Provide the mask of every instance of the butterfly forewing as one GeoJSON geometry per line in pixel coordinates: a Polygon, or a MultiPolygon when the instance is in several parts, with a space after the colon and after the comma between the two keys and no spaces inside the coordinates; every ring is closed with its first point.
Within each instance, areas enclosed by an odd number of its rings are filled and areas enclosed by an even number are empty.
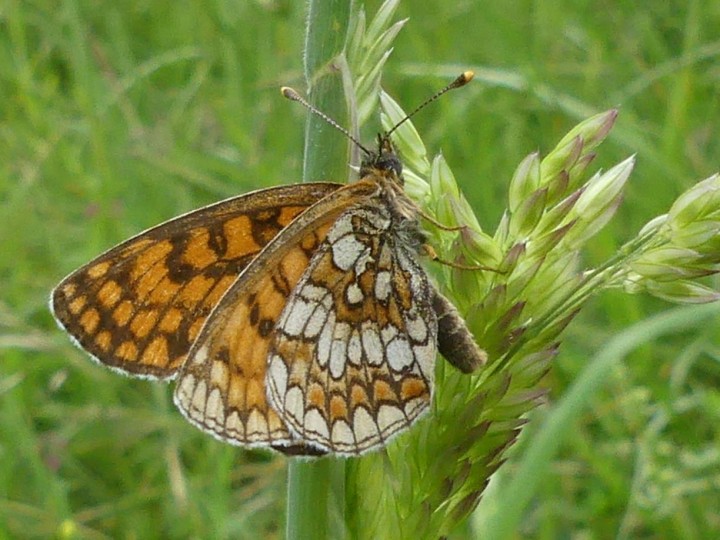
{"type": "Polygon", "coordinates": [[[432,290],[425,273],[416,260],[414,247],[405,245],[405,240],[399,235],[388,202],[379,196],[345,212],[334,224],[297,285],[276,326],[269,354],[267,385],[270,404],[298,438],[315,444],[329,452],[350,455],[358,454],[386,443],[389,438],[406,428],[428,408],[431,396],[437,324],[431,305],[432,290]]]}
{"type": "MultiPolygon", "coordinates": [[[[267,402],[265,384],[269,345],[278,320],[289,297],[293,296],[297,284],[332,224],[345,209],[377,190],[375,185],[359,182],[347,186],[322,200],[295,219],[277,238],[270,242],[226,293],[211,315],[194,343],[180,372],[175,393],[175,402],[188,419],[202,429],[230,443],[252,445],[271,445],[281,448],[302,446],[302,441],[297,439],[267,402]]],[[[312,449],[294,453],[318,453],[312,449]]]]}
{"type": "Polygon", "coordinates": [[[311,205],[339,188],[338,184],[316,183],[270,188],[223,201],[178,217],[146,231],[108,251],[64,279],[52,293],[51,306],[56,319],[78,344],[101,363],[132,375],[160,378],[173,378],[209,314],[241,272],[270,241],[311,205]]]}

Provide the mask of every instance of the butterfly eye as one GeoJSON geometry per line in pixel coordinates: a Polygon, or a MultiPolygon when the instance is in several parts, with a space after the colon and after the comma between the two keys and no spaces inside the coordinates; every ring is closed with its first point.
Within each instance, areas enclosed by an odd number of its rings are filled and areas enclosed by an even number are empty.
{"type": "Polygon", "coordinates": [[[402,164],[396,154],[392,153],[384,153],[380,155],[375,164],[376,168],[387,171],[393,171],[397,176],[400,180],[402,173],[402,164]]]}

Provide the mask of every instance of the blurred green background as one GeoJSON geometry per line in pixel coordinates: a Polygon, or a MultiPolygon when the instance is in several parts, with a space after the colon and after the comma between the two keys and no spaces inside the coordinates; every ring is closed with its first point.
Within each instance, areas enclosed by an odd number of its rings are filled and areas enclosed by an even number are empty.
{"type": "MultiPolygon", "coordinates": [[[[305,111],[281,98],[277,88],[286,83],[302,89],[303,2],[285,0],[174,2],[159,0],[87,1],[5,0],[0,6],[0,538],[185,538],[281,538],[284,524],[285,460],[220,444],[186,423],[172,405],[170,387],[124,378],[94,364],[57,329],[46,307],[49,290],[67,273],[128,236],[182,212],[247,190],[300,180],[305,111]]],[[[547,151],[579,120],[610,107],[620,107],[620,118],[596,162],[606,167],[635,152],[639,160],[619,215],[591,245],[588,263],[601,262],[651,218],[665,211],[680,192],[720,168],[720,3],[709,0],[650,2],[618,1],[482,1],[432,2],[405,0],[397,18],[410,17],[384,73],[384,86],[407,110],[463,69],[475,69],[478,81],[425,110],[414,122],[431,152],[442,151],[485,228],[492,233],[504,206],[507,184],[517,163],[531,150],[547,151]]],[[[643,347],[618,367],[566,442],[516,536],[540,538],[712,538],[720,529],[720,370],[717,322],[643,347]]],[[[546,379],[551,401],[559,397],[596,350],[621,329],[670,305],[617,292],[598,297],[570,328],[552,373],[546,379]]],[[[518,457],[550,406],[534,412],[529,431],[510,455],[518,457]]],[[[513,476],[513,458],[500,470],[499,481],[513,476]]],[[[370,15],[380,2],[366,3],[370,15]]]]}

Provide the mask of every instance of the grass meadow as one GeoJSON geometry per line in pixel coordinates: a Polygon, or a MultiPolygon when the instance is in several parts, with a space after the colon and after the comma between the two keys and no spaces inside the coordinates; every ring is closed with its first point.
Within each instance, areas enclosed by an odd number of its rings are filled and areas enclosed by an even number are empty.
{"type": "MultiPolygon", "coordinates": [[[[282,84],[303,88],[304,3],[287,0],[221,0],[199,3],[158,0],[4,0],[0,12],[0,538],[284,538],[287,459],[221,444],[188,424],[172,404],[171,386],[122,377],[91,362],[56,326],[47,308],[49,291],[66,274],[123,239],[175,215],[251,189],[301,181],[305,111],[279,96],[282,84]]],[[[465,68],[475,70],[477,81],[433,104],[413,121],[429,149],[443,154],[486,231],[493,232],[506,204],[508,183],[519,161],[532,151],[548,152],[573,125],[597,112],[618,106],[621,115],[595,162],[604,168],[636,153],[638,162],[619,213],[584,253],[589,265],[605,260],[653,216],[664,213],[681,191],[720,169],[720,3],[708,0],[654,2],[565,0],[546,2],[525,0],[433,2],[403,0],[396,17],[410,19],[398,37],[383,75],[383,87],[408,110],[465,68]]],[[[711,319],[645,342],[592,386],[585,410],[563,428],[559,450],[542,469],[538,487],[511,538],[710,538],[720,533],[720,319],[711,319]]],[[[453,538],[476,538],[490,512],[503,513],[494,496],[525,470],[519,467],[539,428],[591,360],[616,334],[674,306],[659,300],[615,291],[597,296],[566,331],[562,347],[543,385],[549,389],[547,403],[529,415],[529,424],[491,484],[476,514],[453,538]]],[[[365,4],[371,15],[380,2],[365,4]]]]}

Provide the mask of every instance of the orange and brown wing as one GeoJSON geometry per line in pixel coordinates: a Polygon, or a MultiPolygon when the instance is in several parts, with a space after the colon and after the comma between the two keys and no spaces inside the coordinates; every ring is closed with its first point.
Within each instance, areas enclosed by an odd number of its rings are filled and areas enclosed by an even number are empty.
{"type": "Polygon", "coordinates": [[[208,316],[240,274],[264,247],[309,207],[342,186],[330,183],[308,183],[260,190],[211,205],[178,217],[148,230],[111,249],[65,278],[52,292],[51,308],[57,321],[83,349],[104,365],[134,376],[169,379],[174,377],[208,316]]]}
{"type": "Polygon", "coordinates": [[[348,211],[338,219],[317,251],[301,281],[297,285],[275,328],[268,361],[267,390],[270,404],[296,437],[327,452],[346,455],[357,455],[386,444],[390,438],[408,428],[430,406],[437,335],[437,318],[431,303],[433,289],[416,258],[417,245],[410,245],[383,198],[379,197],[348,211]]]}
{"type": "Polygon", "coordinates": [[[175,403],[187,418],[201,429],[227,442],[252,446],[274,446],[289,453],[318,453],[311,448],[303,449],[302,442],[294,439],[275,411],[267,406],[265,383],[268,348],[278,318],[314,253],[332,224],[343,211],[375,191],[375,185],[359,182],[336,191],[301,214],[253,260],[216,306],[191,348],[187,360],[180,369],[175,394],[175,403]]]}

